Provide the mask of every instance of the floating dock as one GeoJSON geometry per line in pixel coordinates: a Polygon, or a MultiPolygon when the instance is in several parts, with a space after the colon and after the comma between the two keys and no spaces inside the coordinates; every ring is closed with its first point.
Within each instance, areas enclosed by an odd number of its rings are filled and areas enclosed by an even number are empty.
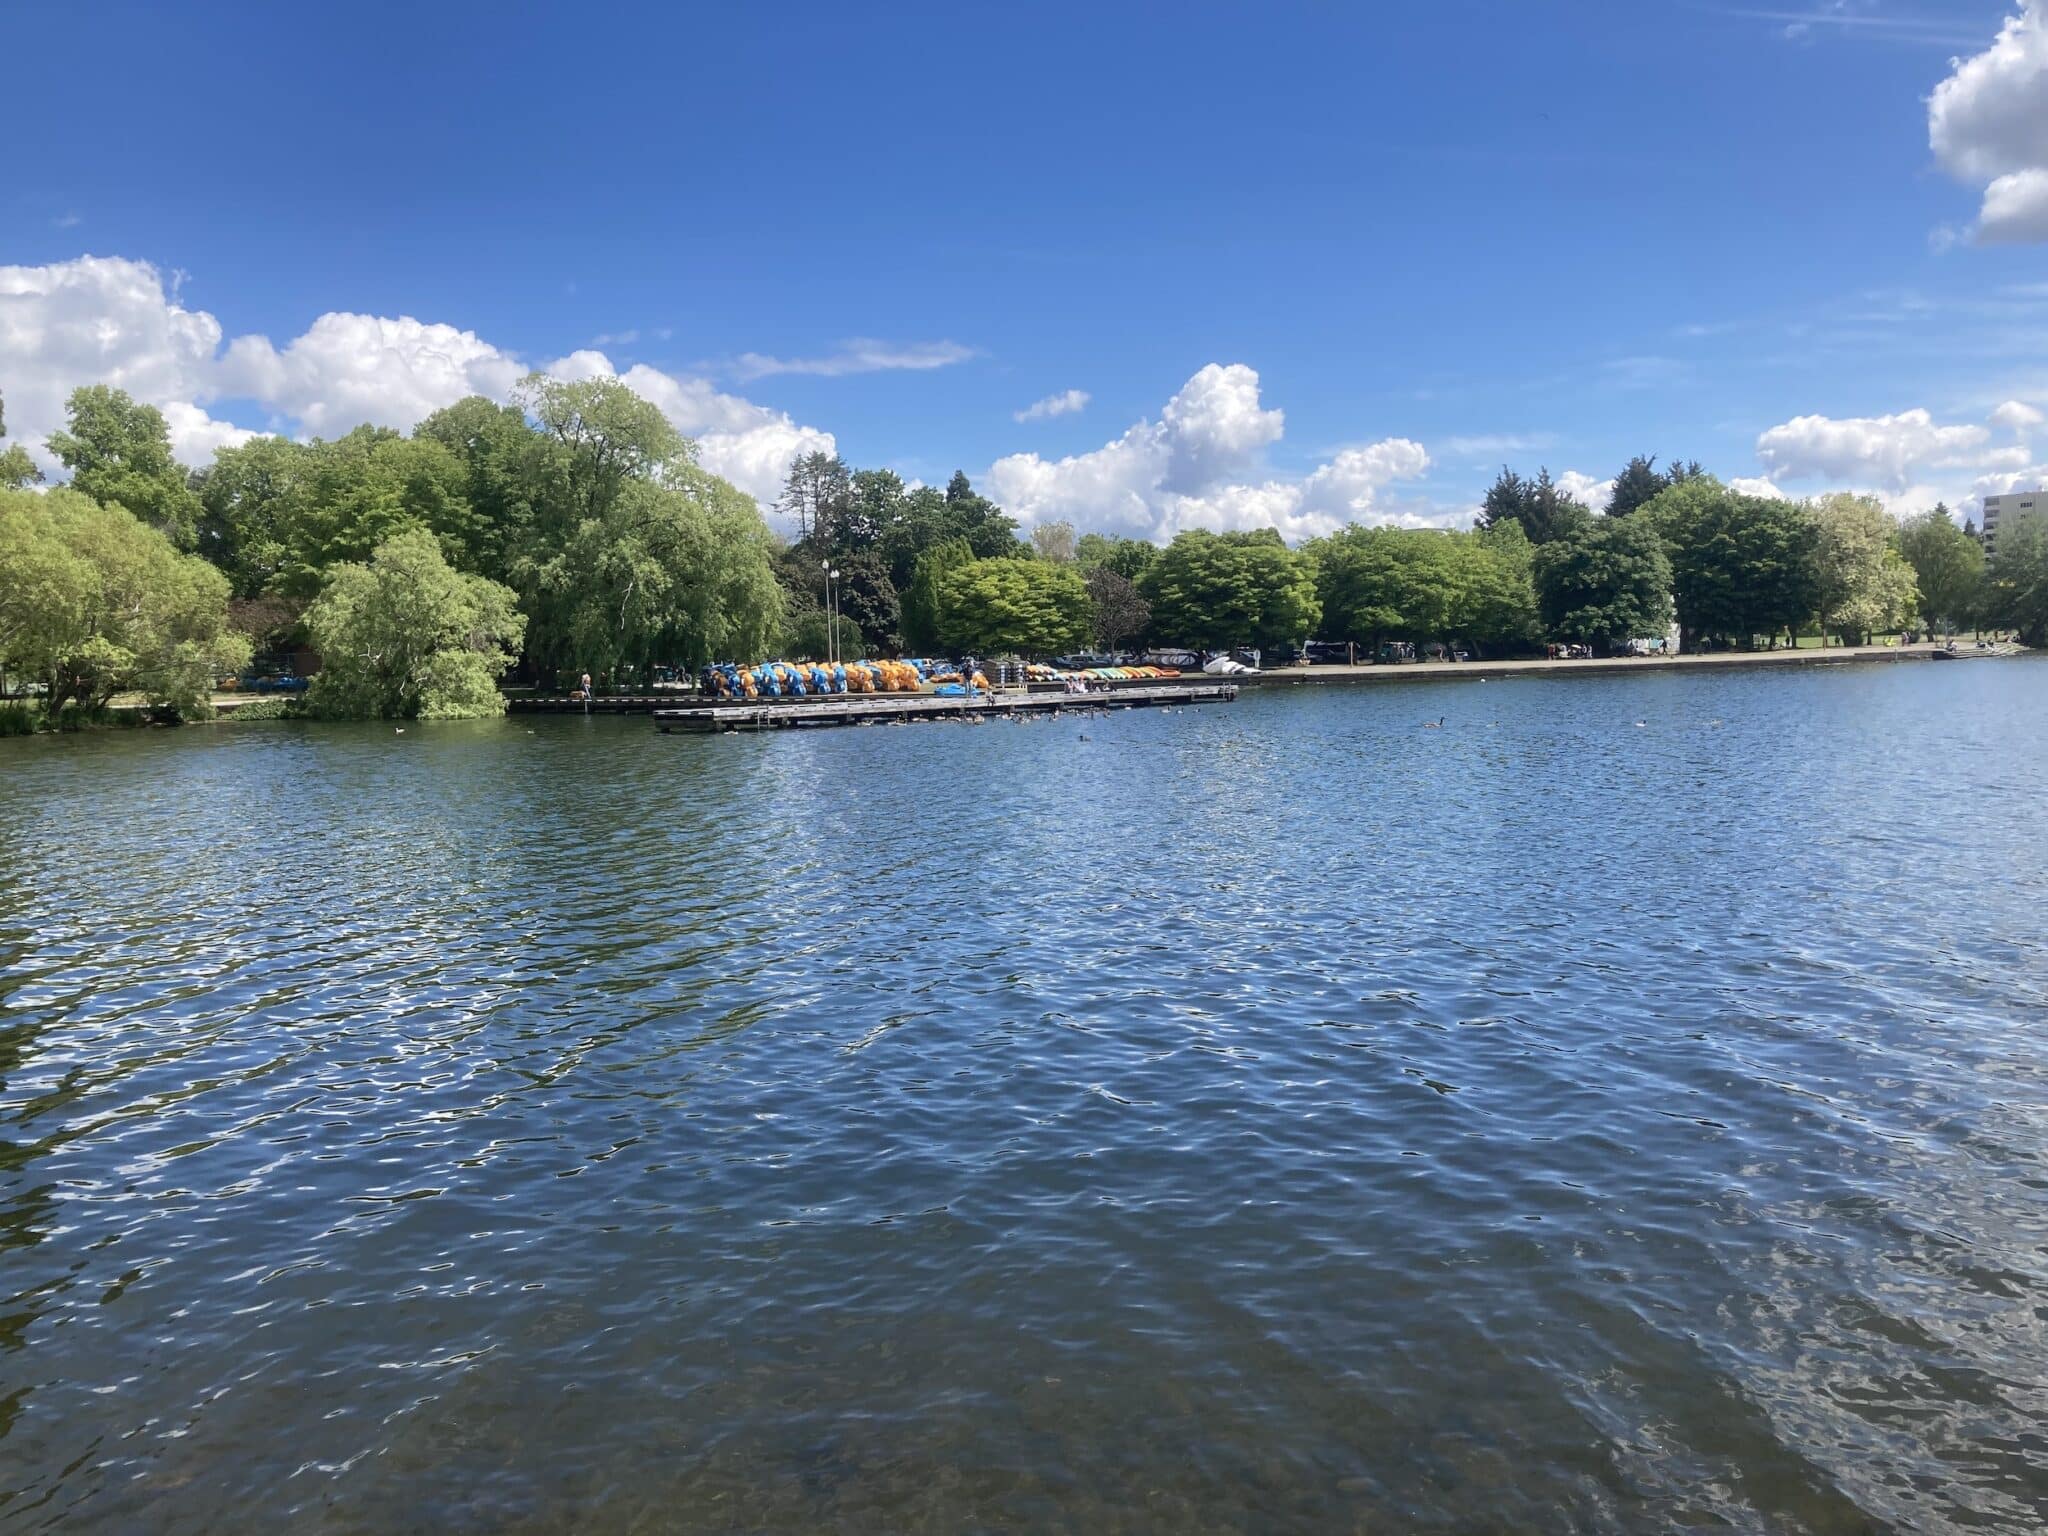
{"type": "Polygon", "coordinates": [[[1085,711],[1232,702],[1239,695],[1236,683],[1123,688],[1080,695],[1009,692],[971,697],[952,697],[923,694],[842,695],[658,709],[653,712],[658,731],[700,734],[851,725],[894,724],[910,721],[1019,718],[1085,711]]]}

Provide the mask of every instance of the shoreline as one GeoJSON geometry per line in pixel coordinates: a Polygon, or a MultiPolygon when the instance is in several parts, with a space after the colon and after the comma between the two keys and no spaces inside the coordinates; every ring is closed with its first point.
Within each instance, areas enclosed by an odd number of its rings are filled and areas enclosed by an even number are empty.
{"type": "MultiPolygon", "coordinates": [[[[1946,645],[1922,644],[1700,653],[1661,657],[1627,657],[1456,662],[1440,661],[1377,665],[1309,665],[1239,676],[1236,680],[1249,687],[1289,687],[1322,683],[1413,682],[1439,680],[1634,674],[1755,667],[1811,666],[1931,660],[1946,645]]],[[[1957,650],[1957,659],[1989,659],[2028,651],[1978,652],[1973,645],[1957,650]]]]}

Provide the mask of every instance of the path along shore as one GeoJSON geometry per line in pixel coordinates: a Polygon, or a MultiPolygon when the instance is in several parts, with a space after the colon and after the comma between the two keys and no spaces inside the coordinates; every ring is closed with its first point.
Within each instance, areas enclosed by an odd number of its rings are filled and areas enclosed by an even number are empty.
{"type": "MultiPolygon", "coordinates": [[[[1702,653],[1673,656],[1452,662],[1440,661],[1375,665],[1315,665],[1280,668],[1234,679],[1248,686],[1283,686],[1337,682],[1406,682],[1534,676],[1618,674],[1756,666],[1805,666],[1843,663],[1926,660],[1947,647],[1943,644],[1924,643],[1911,645],[1880,645],[1702,653]]],[[[1981,658],[1995,653],[1977,650],[1973,642],[1957,641],[1958,658],[1981,658]]],[[[1997,654],[2011,654],[2013,648],[2003,645],[1997,654]]]]}

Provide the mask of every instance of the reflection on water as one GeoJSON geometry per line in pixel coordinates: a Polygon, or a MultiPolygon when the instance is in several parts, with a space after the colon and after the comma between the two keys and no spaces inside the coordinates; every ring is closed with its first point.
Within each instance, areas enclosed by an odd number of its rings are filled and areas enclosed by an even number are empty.
{"type": "Polygon", "coordinates": [[[2048,664],[1299,690],[1196,713],[694,741],[603,718],[355,730],[281,725],[0,745],[0,1526],[78,1530],[1102,1529],[2019,1530],[2048,1511],[2048,846],[2041,813],[2048,664]]]}

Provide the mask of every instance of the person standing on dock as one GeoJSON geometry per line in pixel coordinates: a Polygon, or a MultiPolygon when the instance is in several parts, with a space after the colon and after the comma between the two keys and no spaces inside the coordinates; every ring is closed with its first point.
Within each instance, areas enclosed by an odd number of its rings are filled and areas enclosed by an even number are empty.
{"type": "Polygon", "coordinates": [[[580,696],[585,705],[586,714],[590,713],[590,707],[593,694],[593,684],[591,675],[587,671],[581,674],[580,683],[580,696]]]}

